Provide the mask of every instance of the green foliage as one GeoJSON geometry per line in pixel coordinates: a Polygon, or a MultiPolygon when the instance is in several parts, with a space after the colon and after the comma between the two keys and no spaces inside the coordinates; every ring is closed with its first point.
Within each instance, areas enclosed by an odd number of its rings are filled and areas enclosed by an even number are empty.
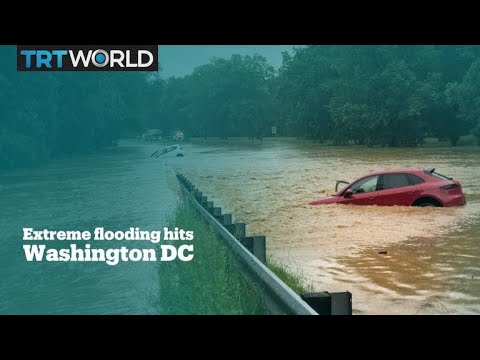
{"type": "Polygon", "coordinates": [[[461,136],[471,133],[480,138],[480,46],[308,46],[294,49],[293,53],[283,53],[283,66],[276,72],[263,57],[234,55],[228,59],[215,59],[195,69],[192,74],[183,77],[166,79],[140,73],[18,73],[15,68],[15,47],[1,46],[0,53],[0,169],[24,165],[64,154],[92,151],[111,144],[112,140],[122,136],[137,135],[148,128],[160,128],[166,134],[181,128],[188,137],[245,137],[261,139],[269,135],[271,126],[277,126],[278,135],[291,136],[339,144],[358,144],[370,146],[409,146],[423,144],[424,137],[433,137],[457,145],[461,136]]]}
{"type": "MultiPolygon", "coordinates": [[[[0,169],[29,165],[52,157],[94,151],[102,147],[111,145],[112,140],[128,133],[139,132],[146,126],[149,119],[149,112],[143,110],[150,108],[143,94],[151,87],[143,73],[83,73],[17,72],[15,66],[15,48],[10,46],[0,46],[0,169]]],[[[150,97],[148,101],[154,103],[154,99],[150,97]]]]}
{"type": "Polygon", "coordinates": [[[480,89],[479,85],[480,77],[480,59],[476,59],[471,65],[461,82],[449,84],[447,91],[448,102],[458,107],[458,119],[466,124],[477,138],[480,142],[480,89]]]}
{"type": "Polygon", "coordinates": [[[267,260],[267,265],[269,269],[273,272],[288,286],[295,292],[300,295],[305,295],[303,294],[314,292],[314,288],[313,283],[308,284],[307,279],[302,273],[297,271],[293,269],[289,266],[275,259],[274,257],[270,256],[267,260]]]}
{"type": "MultiPolygon", "coordinates": [[[[177,227],[194,231],[194,258],[189,262],[163,262],[159,264],[160,292],[162,308],[161,312],[165,314],[266,314],[266,310],[260,297],[247,284],[236,268],[231,253],[217,236],[215,231],[206,223],[194,209],[179,207],[170,222],[172,227],[177,227]]],[[[172,245],[178,245],[178,242],[172,241],[172,245]]]]}
{"type": "Polygon", "coordinates": [[[477,139],[474,134],[468,134],[470,135],[466,135],[459,138],[458,145],[461,146],[473,146],[477,144],[477,139]]]}
{"type": "MultiPolygon", "coordinates": [[[[211,136],[226,137],[237,136],[260,137],[265,135],[268,126],[271,122],[271,117],[274,112],[272,97],[267,84],[273,77],[274,72],[272,67],[267,63],[266,59],[260,56],[245,56],[235,55],[228,59],[214,59],[208,64],[196,68],[192,75],[188,76],[183,80],[189,85],[188,90],[183,94],[188,98],[183,103],[185,111],[190,112],[188,117],[191,128],[190,134],[198,136],[211,136]]],[[[175,113],[180,109],[175,107],[171,110],[175,113]]]]}
{"type": "Polygon", "coordinates": [[[277,97],[283,108],[283,128],[296,128],[296,135],[320,140],[331,139],[340,144],[355,143],[368,145],[395,146],[422,144],[424,136],[448,138],[454,146],[460,137],[472,128],[467,122],[457,118],[455,106],[447,100],[448,89],[453,86],[449,82],[458,81],[468,68],[468,63],[476,59],[475,48],[446,46],[309,46],[295,50],[293,55],[286,55],[277,80],[277,97]],[[316,109],[305,104],[318,104],[316,109]]]}
{"type": "Polygon", "coordinates": [[[244,136],[261,138],[268,135],[271,126],[277,126],[279,135],[300,137],[322,142],[331,141],[337,144],[358,144],[370,146],[409,146],[423,144],[424,137],[435,137],[456,146],[460,137],[470,132],[479,133],[475,102],[477,98],[475,84],[480,72],[473,64],[480,58],[478,47],[471,46],[305,46],[283,54],[283,65],[276,73],[263,57],[234,55],[229,59],[214,59],[208,64],[199,67],[189,76],[166,80],[160,99],[160,108],[155,127],[167,129],[182,128],[188,136],[215,137],[223,138],[244,136]],[[466,102],[461,99],[469,96],[470,100],[466,102]]]}

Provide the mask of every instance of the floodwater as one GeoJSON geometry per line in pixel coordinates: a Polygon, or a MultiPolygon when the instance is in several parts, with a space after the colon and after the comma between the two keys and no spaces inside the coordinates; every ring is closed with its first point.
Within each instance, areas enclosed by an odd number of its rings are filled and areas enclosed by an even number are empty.
{"type": "Polygon", "coordinates": [[[356,147],[327,147],[293,141],[267,140],[262,144],[245,141],[202,142],[186,143],[184,158],[149,158],[157,146],[133,141],[122,141],[119,147],[100,154],[59,161],[34,169],[18,170],[0,174],[0,222],[2,245],[0,249],[0,314],[137,314],[162,313],[158,274],[154,263],[120,262],[116,267],[101,263],[27,263],[23,252],[22,228],[65,230],[93,229],[100,225],[107,229],[126,230],[133,225],[151,231],[161,228],[179,200],[178,186],[174,176],[175,170],[183,172],[225,211],[232,212],[236,220],[247,222],[247,234],[267,236],[267,252],[301,272],[318,291],[352,291],[355,314],[480,314],[480,148],[369,149],[356,147]],[[306,204],[313,199],[333,193],[336,179],[350,180],[371,171],[389,168],[434,166],[440,172],[463,182],[468,204],[460,208],[423,208],[328,205],[314,207],[306,204]]]}
{"type": "Polygon", "coordinates": [[[235,220],[247,222],[247,234],[267,236],[267,252],[303,274],[318,291],[350,291],[353,295],[354,314],[480,314],[480,148],[415,148],[403,149],[348,147],[329,147],[293,141],[265,140],[263,144],[232,140],[228,141],[186,144],[186,157],[172,165],[182,172],[219,206],[234,214],[235,220]],[[336,179],[351,180],[371,171],[410,167],[435,167],[440,173],[453,177],[462,183],[468,206],[456,208],[427,208],[329,205],[309,207],[308,202],[316,198],[333,194],[336,179]]]}
{"type": "MultiPolygon", "coordinates": [[[[0,249],[0,314],[149,314],[161,312],[158,274],[155,262],[121,262],[115,266],[91,262],[26,262],[23,250],[22,227],[31,227],[37,230],[88,230],[92,232],[95,227],[103,227],[107,230],[125,230],[137,226],[144,230],[161,230],[168,216],[177,204],[178,195],[168,175],[168,167],[148,157],[156,147],[134,142],[124,142],[118,147],[100,154],[55,161],[47,165],[34,169],[17,170],[0,174],[0,224],[2,245],[0,249]]],[[[109,246],[152,247],[149,242],[121,243],[109,246]]]]}

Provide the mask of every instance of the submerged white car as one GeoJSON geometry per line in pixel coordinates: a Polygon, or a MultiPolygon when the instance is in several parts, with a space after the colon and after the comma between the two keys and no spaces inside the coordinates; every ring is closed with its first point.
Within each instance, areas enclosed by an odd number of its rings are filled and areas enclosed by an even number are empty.
{"type": "Polygon", "coordinates": [[[156,151],[150,156],[152,157],[181,157],[185,156],[184,149],[181,145],[178,144],[176,145],[167,146],[156,151]]]}

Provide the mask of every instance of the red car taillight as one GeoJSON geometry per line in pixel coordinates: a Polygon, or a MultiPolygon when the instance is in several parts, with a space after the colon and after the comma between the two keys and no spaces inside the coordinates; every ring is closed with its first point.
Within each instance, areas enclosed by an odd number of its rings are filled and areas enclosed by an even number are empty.
{"type": "Polygon", "coordinates": [[[445,185],[441,187],[440,186],[440,190],[446,190],[444,191],[452,190],[456,190],[460,192],[462,192],[462,184],[460,184],[460,183],[456,181],[452,184],[445,185]]]}
{"type": "Polygon", "coordinates": [[[460,185],[454,184],[450,184],[445,186],[440,187],[441,190],[452,190],[460,187],[458,186],[460,185]]]}

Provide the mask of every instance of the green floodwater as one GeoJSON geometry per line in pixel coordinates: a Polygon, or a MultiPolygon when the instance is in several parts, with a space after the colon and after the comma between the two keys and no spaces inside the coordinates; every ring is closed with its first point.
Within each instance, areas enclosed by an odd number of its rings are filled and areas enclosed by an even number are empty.
{"type": "MultiPolygon", "coordinates": [[[[166,218],[177,203],[177,195],[168,182],[168,166],[147,157],[153,147],[126,141],[120,146],[101,154],[59,161],[34,169],[17,170],[0,175],[0,225],[3,245],[0,249],[0,313],[19,314],[147,314],[160,312],[157,269],[154,262],[121,262],[116,266],[109,266],[104,263],[26,262],[23,251],[22,227],[58,230],[91,230],[100,226],[114,230],[125,230],[134,225],[147,230],[161,230],[166,218]]],[[[134,247],[151,246],[137,242],[134,247]]],[[[125,246],[133,246],[120,242],[125,246]]]]}
{"type": "Polygon", "coordinates": [[[134,225],[148,230],[161,229],[180,200],[174,174],[176,170],[183,172],[217,205],[234,214],[236,220],[247,222],[247,235],[267,235],[267,252],[292,267],[301,271],[319,291],[352,291],[355,313],[480,313],[480,225],[479,148],[457,148],[369,149],[354,147],[326,147],[291,141],[267,140],[262,144],[243,141],[186,143],[184,158],[148,158],[158,146],[132,141],[120,141],[120,146],[99,154],[58,161],[33,169],[17,170],[0,174],[0,222],[3,245],[0,249],[0,314],[139,314],[162,313],[162,297],[156,264],[147,262],[127,263],[111,266],[101,263],[26,263],[23,252],[22,227],[92,230],[96,227],[125,230],[134,225]],[[453,209],[356,207],[337,206],[313,207],[306,205],[309,200],[332,193],[336,178],[350,180],[369,171],[390,168],[432,166],[463,183],[468,203],[466,207],[453,209]],[[379,256],[379,250],[388,252],[379,256]]]}

